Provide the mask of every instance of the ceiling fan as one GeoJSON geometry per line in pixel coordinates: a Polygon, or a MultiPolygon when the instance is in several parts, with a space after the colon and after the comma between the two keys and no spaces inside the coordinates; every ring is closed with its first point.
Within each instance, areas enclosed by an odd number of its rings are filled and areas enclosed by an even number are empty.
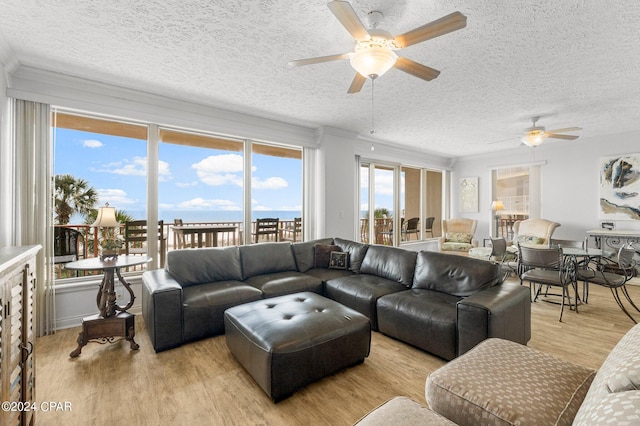
{"type": "Polygon", "coordinates": [[[381,12],[374,11],[369,13],[368,19],[370,28],[366,30],[350,3],[346,1],[335,0],[328,3],[328,7],[353,38],[355,42],[354,52],[290,61],[290,65],[297,66],[349,59],[351,65],[357,72],[348,90],[350,94],[359,92],[363,86],[367,78],[374,79],[380,76],[393,67],[424,80],[429,81],[437,77],[440,71],[397,55],[394,51],[458,30],[466,26],[466,16],[457,11],[400,35],[394,37],[387,31],[376,28],[383,16],[381,12]]]}
{"type": "Polygon", "coordinates": [[[566,135],[562,133],[583,130],[579,127],[571,127],[552,130],[546,130],[544,126],[537,126],[536,124],[540,117],[536,116],[532,118],[532,127],[527,128],[524,135],[521,140],[526,145],[533,147],[539,146],[541,144],[548,138],[562,139],[567,140],[575,140],[580,136],[574,135],[566,135]]]}

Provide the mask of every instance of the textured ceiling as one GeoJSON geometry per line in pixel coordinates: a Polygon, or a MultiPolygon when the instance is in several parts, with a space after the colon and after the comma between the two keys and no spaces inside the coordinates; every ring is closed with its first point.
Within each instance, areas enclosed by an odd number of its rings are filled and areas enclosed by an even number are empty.
{"type": "MultiPolygon", "coordinates": [[[[442,71],[439,77],[429,83],[394,69],[375,81],[375,137],[383,141],[455,157],[519,147],[519,134],[530,125],[530,116],[541,115],[539,123],[548,129],[582,126],[581,138],[640,130],[640,2],[636,0],[607,1],[597,0],[466,0],[355,0],[351,2],[363,22],[371,9],[385,13],[382,28],[397,35],[458,10],[468,17],[466,28],[407,48],[397,53],[442,71]]],[[[244,113],[312,127],[324,125],[352,130],[368,137],[372,124],[371,81],[356,96],[345,93],[354,75],[347,60],[295,68],[287,66],[289,60],[349,52],[353,46],[352,39],[326,6],[327,0],[111,0],[107,2],[80,0],[0,0],[0,38],[13,60],[20,64],[110,83],[244,113]]],[[[549,142],[579,144],[581,140],[549,142]]]]}

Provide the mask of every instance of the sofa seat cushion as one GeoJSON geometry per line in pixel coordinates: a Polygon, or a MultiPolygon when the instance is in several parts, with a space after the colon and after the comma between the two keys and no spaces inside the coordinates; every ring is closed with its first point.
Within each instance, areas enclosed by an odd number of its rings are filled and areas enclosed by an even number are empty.
{"type": "Polygon", "coordinates": [[[584,405],[580,410],[575,421],[587,421],[589,407],[595,405],[609,394],[614,393],[640,389],[640,349],[640,325],[634,325],[622,338],[611,351],[601,366],[585,399],[584,405]]]}
{"type": "Polygon", "coordinates": [[[408,290],[405,286],[397,282],[372,275],[362,274],[353,274],[351,275],[333,279],[326,281],[325,286],[325,293],[330,298],[363,314],[368,317],[374,330],[378,330],[376,310],[376,305],[377,299],[387,294],[408,290]]]}
{"type": "Polygon", "coordinates": [[[380,406],[373,410],[357,422],[355,426],[377,426],[400,425],[421,425],[444,426],[456,425],[444,417],[407,397],[396,397],[387,401],[380,406]]]}
{"type": "Polygon", "coordinates": [[[431,409],[460,425],[492,424],[497,425],[571,425],[595,375],[595,371],[552,356],[531,348],[506,340],[491,338],[480,343],[473,349],[430,374],[426,382],[426,399],[431,409]]]}
{"type": "Polygon", "coordinates": [[[183,289],[183,342],[195,340],[224,333],[224,311],[230,307],[262,299],[262,291],[238,281],[223,281],[190,286],[183,289]]]}
{"type": "Polygon", "coordinates": [[[294,271],[278,272],[259,275],[246,279],[245,283],[260,290],[265,298],[306,291],[310,291],[315,293],[322,294],[323,287],[321,279],[309,275],[294,271]]]}
{"type": "Polygon", "coordinates": [[[430,290],[413,289],[386,295],[380,298],[377,303],[377,315],[379,331],[387,335],[398,339],[431,353],[448,360],[455,358],[457,354],[457,302],[462,298],[430,290]]]}
{"type": "Polygon", "coordinates": [[[348,270],[316,268],[307,271],[306,270],[306,274],[320,279],[324,282],[326,282],[332,279],[355,275],[354,273],[348,270]]]}

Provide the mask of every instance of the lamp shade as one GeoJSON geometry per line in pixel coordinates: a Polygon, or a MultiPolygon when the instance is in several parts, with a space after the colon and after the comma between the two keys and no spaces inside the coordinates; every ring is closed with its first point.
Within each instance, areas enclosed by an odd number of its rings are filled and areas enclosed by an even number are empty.
{"type": "Polygon", "coordinates": [[[375,44],[371,44],[371,45],[358,49],[351,55],[350,62],[351,66],[360,74],[366,78],[376,78],[387,72],[395,63],[397,59],[397,55],[388,47],[375,44]]]}
{"type": "Polygon", "coordinates": [[[543,131],[530,131],[520,140],[526,145],[532,147],[536,147],[543,143],[547,138],[547,134],[543,131]]]}
{"type": "Polygon", "coordinates": [[[121,225],[116,218],[116,210],[114,207],[110,207],[107,202],[104,207],[99,208],[96,220],[92,226],[97,227],[99,226],[104,227],[120,227],[121,225]]]}
{"type": "Polygon", "coordinates": [[[491,210],[496,211],[505,209],[502,201],[500,200],[496,200],[492,202],[491,206],[491,210]]]}

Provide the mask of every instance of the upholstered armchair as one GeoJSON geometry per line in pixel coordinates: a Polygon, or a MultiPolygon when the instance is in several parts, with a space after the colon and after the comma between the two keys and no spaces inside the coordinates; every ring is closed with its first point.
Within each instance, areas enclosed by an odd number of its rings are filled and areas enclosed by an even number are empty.
{"type": "Polygon", "coordinates": [[[473,239],[476,230],[477,224],[476,220],[461,218],[455,219],[442,219],[442,231],[443,235],[440,239],[440,251],[464,251],[466,252],[473,247],[477,247],[477,241],[473,239]]]}
{"type": "Polygon", "coordinates": [[[514,222],[514,237],[512,241],[513,244],[520,243],[521,245],[536,246],[543,246],[548,247],[553,233],[557,227],[561,226],[560,224],[555,222],[544,219],[527,219],[525,220],[514,222]]]}

